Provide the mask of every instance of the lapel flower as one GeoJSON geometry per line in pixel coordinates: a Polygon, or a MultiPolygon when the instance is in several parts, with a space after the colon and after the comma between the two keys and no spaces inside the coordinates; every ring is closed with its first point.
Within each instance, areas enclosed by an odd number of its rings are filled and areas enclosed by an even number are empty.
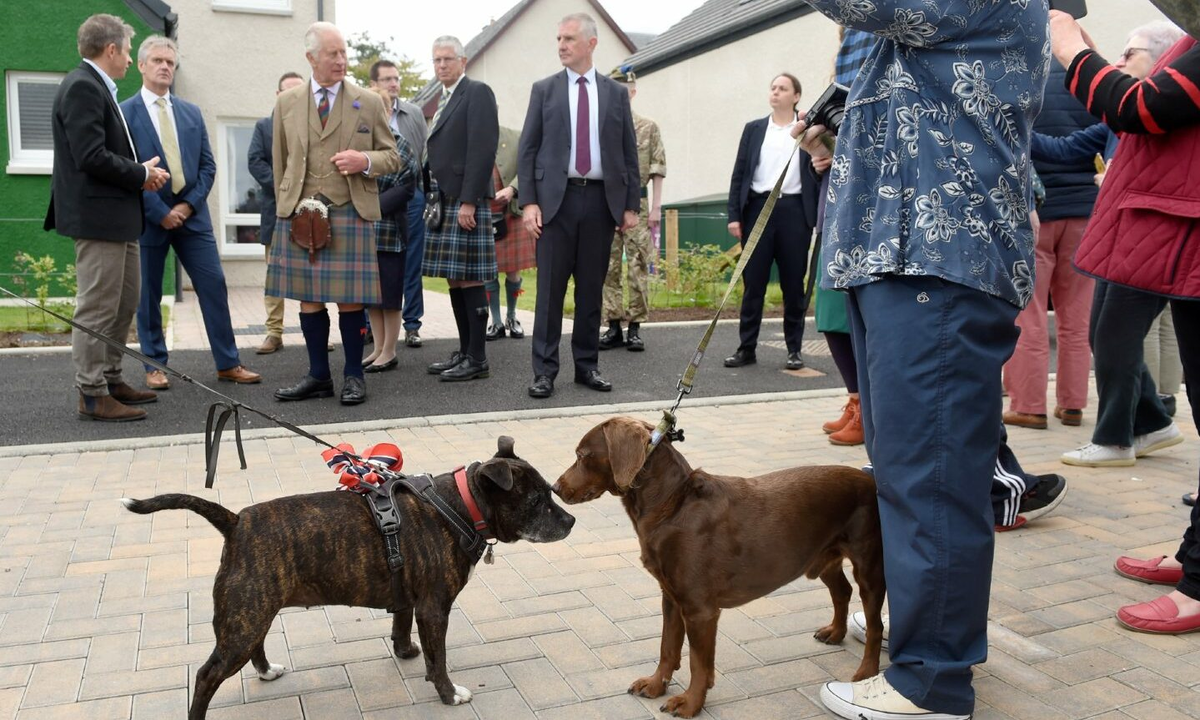
{"type": "Polygon", "coordinates": [[[352,107],[357,110],[361,107],[360,102],[356,100],[352,102],[352,107]]]}

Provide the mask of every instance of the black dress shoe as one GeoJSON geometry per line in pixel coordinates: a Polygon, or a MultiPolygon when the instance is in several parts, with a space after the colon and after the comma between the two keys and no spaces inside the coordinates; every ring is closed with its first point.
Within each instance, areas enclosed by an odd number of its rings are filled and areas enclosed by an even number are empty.
{"type": "Polygon", "coordinates": [[[599,350],[607,350],[623,346],[625,344],[620,326],[618,325],[610,325],[607,331],[601,337],[599,341],[599,350]]]}
{"type": "Polygon", "coordinates": [[[796,370],[803,369],[805,365],[802,358],[801,353],[799,351],[788,353],[785,367],[789,370],[796,370]]]}
{"type": "Polygon", "coordinates": [[[607,392],[612,390],[612,384],[604,379],[598,370],[590,370],[583,373],[577,372],[575,376],[575,383],[586,386],[596,391],[607,392]]]}
{"type": "Polygon", "coordinates": [[[396,368],[398,364],[398,359],[394,357],[392,359],[381,364],[372,363],[363,368],[365,373],[380,373],[392,370],[396,368]]]}
{"type": "Polygon", "coordinates": [[[463,353],[459,351],[454,351],[448,360],[443,362],[436,362],[429,365],[427,371],[429,374],[438,375],[445,371],[453,368],[460,364],[465,357],[463,353]]]}
{"type": "Polygon", "coordinates": [[[346,405],[355,405],[363,403],[367,396],[366,388],[364,379],[357,376],[346,376],[340,398],[341,404],[346,405]]]}
{"type": "Polygon", "coordinates": [[[724,366],[730,368],[736,368],[757,363],[756,354],[752,351],[744,351],[739,349],[735,353],[724,360],[724,366]]]}
{"type": "Polygon", "coordinates": [[[502,325],[489,325],[485,334],[486,341],[492,341],[506,337],[505,336],[505,327],[502,325]]]}
{"type": "Polygon", "coordinates": [[[277,389],[274,394],[275,398],[282,401],[295,401],[313,398],[333,397],[333,383],[331,379],[319,380],[307,375],[294,386],[277,389]]]}
{"type": "Polygon", "coordinates": [[[645,347],[643,341],[640,337],[639,330],[639,325],[631,323],[628,329],[626,340],[626,350],[638,352],[644,351],[645,347]]]}
{"type": "Polygon", "coordinates": [[[528,388],[528,392],[531,397],[538,398],[548,398],[554,393],[554,380],[548,376],[544,375],[540,375],[535,378],[534,383],[528,388]]]}
{"type": "Polygon", "coordinates": [[[469,356],[463,356],[462,361],[457,365],[440,373],[439,380],[445,382],[456,382],[487,378],[491,375],[487,360],[477,361],[469,356]]]}
{"type": "Polygon", "coordinates": [[[509,336],[513,339],[522,339],[525,335],[521,323],[514,317],[509,317],[506,321],[505,325],[508,331],[509,336]]]}

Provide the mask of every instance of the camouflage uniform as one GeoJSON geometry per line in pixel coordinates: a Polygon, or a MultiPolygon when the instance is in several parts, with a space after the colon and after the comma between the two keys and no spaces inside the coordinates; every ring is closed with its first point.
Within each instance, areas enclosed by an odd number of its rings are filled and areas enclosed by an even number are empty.
{"type": "Polygon", "coordinates": [[[629,231],[616,233],[612,247],[603,293],[603,313],[607,322],[627,320],[632,323],[647,322],[649,307],[648,275],[651,256],[654,251],[648,221],[648,212],[652,189],[648,187],[652,176],[666,176],[666,159],[659,129],[656,122],[633,113],[637,141],[639,167],[641,175],[642,196],[638,226],[629,231]],[[629,311],[624,312],[621,272],[623,252],[628,262],[629,311]]]}

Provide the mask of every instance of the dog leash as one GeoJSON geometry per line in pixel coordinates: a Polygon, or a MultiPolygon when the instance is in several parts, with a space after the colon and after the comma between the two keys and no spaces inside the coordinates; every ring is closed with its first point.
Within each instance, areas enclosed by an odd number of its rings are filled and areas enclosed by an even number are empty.
{"type": "MultiPolygon", "coordinates": [[[[212,489],[215,479],[221,436],[229,420],[233,420],[235,439],[241,469],[247,469],[240,424],[242,410],[255,414],[319,445],[335,450],[339,448],[294,424],[275,415],[261,410],[228,396],[191,377],[172,368],[103,334],[76,322],[51,309],[43,308],[0,285],[1,292],[47,314],[125,354],[178,379],[194,385],[220,398],[218,402],[212,403],[208,409],[205,430],[206,488],[212,489]]],[[[352,453],[346,453],[347,457],[364,466],[373,466],[370,462],[352,453]]]]}
{"type": "Polygon", "coordinates": [[[682,429],[678,429],[676,413],[683,399],[693,391],[697,374],[720,317],[750,258],[756,248],[774,209],[791,164],[801,146],[802,135],[795,140],[793,151],[769,195],[744,246],[723,297],[714,315],[700,341],[695,352],[677,384],[678,394],[671,408],[663,412],[663,416],[651,434],[645,453],[647,458],[664,439],[681,442],[684,438],[682,429]]]}

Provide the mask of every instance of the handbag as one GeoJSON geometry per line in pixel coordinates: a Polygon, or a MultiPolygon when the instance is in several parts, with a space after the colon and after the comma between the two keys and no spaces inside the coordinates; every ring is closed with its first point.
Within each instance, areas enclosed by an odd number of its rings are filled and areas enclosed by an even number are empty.
{"type": "Polygon", "coordinates": [[[329,219],[329,208],[325,203],[315,197],[303,199],[297,206],[297,211],[292,219],[290,237],[293,242],[308,252],[310,264],[315,264],[317,253],[330,245],[332,240],[329,219]]]}

